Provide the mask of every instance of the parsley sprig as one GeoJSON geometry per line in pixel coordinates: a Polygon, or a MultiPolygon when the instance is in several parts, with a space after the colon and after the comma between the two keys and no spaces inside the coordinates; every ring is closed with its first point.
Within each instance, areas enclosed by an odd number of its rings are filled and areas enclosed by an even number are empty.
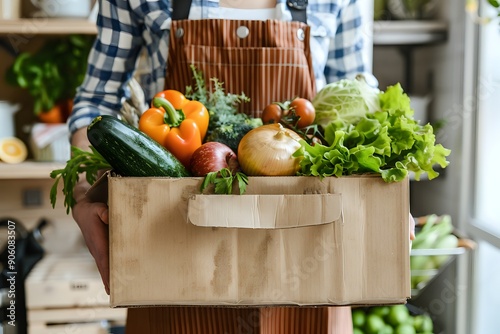
{"type": "Polygon", "coordinates": [[[96,181],[99,171],[106,169],[111,169],[110,164],[96,151],[94,147],[90,146],[91,151],[86,151],[72,145],[71,150],[71,157],[66,163],[65,168],[54,170],[50,173],[50,177],[55,180],[50,192],[50,200],[53,208],[55,207],[57,196],[58,185],[61,179],[63,183],[62,193],[64,194],[64,205],[66,208],[67,215],[76,203],[76,202],[73,196],[73,189],[78,182],[81,173],[85,173],[86,180],[91,185],[96,181]]]}
{"type": "Polygon", "coordinates": [[[202,194],[210,185],[213,185],[215,194],[233,194],[233,186],[236,180],[237,182],[240,195],[244,194],[246,190],[246,186],[248,185],[248,178],[245,174],[241,172],[237,172],[233,175],[228,168],[224,168],[219,171],[208,173],[205,177],[201,186],[201,190],[202,194]]]}

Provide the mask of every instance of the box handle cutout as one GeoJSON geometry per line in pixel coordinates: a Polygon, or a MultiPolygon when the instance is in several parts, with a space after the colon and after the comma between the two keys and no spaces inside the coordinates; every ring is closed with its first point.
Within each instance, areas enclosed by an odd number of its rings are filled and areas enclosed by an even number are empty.
{"type": "Polygon", "coordinates": [[[202,227],[250,228],[255,229],[273,229],[292,228],[328,224],[342,221],[342,199],[341,194],[302,194],[258,195],[209,195],[197,194],[188,199],[188,220],[191,224],[202,227]]]}

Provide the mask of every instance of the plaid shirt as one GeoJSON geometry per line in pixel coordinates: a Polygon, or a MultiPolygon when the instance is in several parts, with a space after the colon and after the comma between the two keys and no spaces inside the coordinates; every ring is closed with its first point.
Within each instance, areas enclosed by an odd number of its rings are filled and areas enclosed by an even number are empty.
{"type": "MultiPolygon", "coordinates": [[[[74,109],[68,122],[71,133],[88,125],[93,118],[101,114],[117,114],[128,95],[127,83],[133,75],[137,76],[148,100],[156,93],[164,89],[164,81],[170,28],[171,0],[101,0],[97,22],[98,34],[93,48],[90,54],[86,78],[76,93],[74,109]],[[142,50],[146,51],[146,57],[141,57],[142,68],[136,68],[142,50]]],[[[367,66],[363,57],[364,35],[361,26],[361,18],[357,0],[309,0],[307,11],[308,23],[311,27],[311,45],[314,69],[318,88],[325,84],[366,71],[367,66]]],[[[189,19],[220,18],[218,0],[193,0],[189,19]]],[[[284,0],[277,0],[276,19],[287,21],[291,21],[291,15],[284,0]]]]}

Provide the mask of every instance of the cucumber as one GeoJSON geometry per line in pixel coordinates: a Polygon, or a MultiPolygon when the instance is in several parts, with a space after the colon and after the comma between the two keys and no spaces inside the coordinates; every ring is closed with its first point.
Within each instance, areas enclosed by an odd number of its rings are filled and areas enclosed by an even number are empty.
{"type": "Polygon", "coordinates": [[[156,177],[182,177],[189,176],[189,173],[182,163],[170,152],[151,138],[136,128],[127,124],[112,116],[106,115],[102,115],[95,118],[87,128],[87,137],[92,145],[105,159],[117,173],[123,176],[156,177]]]}

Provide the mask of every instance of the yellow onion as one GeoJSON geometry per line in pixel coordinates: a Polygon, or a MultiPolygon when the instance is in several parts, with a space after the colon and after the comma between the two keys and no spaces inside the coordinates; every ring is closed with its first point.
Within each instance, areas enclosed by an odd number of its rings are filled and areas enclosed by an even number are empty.
{"type": "Polygon", "coordinates": [[[299,141],[301,138],[297,133],[292,130],[285,128],[280,123],[274,123],[257,127],[246,134],[241,140],[238,147],[238,160],[241,168],[244,173],[249,176],[294,176],[300,167],[299,165],[300,159],[291,155],[301,147],[299,141]]]}

